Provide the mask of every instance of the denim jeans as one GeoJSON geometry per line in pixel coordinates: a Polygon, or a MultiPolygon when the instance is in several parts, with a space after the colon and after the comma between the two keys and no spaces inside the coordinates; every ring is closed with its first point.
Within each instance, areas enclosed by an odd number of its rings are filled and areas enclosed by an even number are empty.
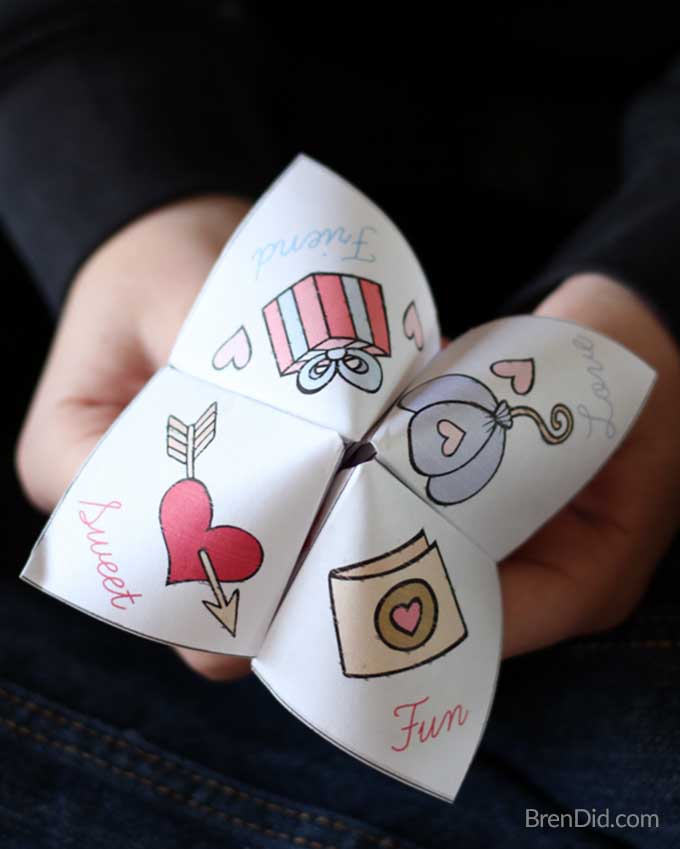
{"type": "Polygon", "coordinates": [[[230,684],[212,683],[195,676],[168,648],[119,632],[21,584],[9,570],[0,583],[0,846],[4,849],[38,849],[60,847],[191,849],[388,849],[468,847],[678,847],[680,841],[680,599],[676,546],[632,620],[619,629],[504,663],[491,720],[466,781],[453,806],[429,797],[354,761],[286,712],[254,677],[230,684]],[[540,813],[562,814],[582,809],[580,827],[525,827],[540,813]],[[616,815],[657,814],[659,827],[603,827],[602,816],[608,809],[612,825],[616,815]],[[582,821],[595,808],[600,824],[582,821]]]}

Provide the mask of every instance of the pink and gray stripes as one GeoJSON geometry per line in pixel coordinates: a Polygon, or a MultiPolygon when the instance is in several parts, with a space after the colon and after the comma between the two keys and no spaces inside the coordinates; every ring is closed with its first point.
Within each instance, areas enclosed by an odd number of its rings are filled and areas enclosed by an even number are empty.
{"type": "Polygon", "coordinates": [[[307,276],[288,288],[263,308],[263,312],[280,374],[290,374],[298,371],[309,357],[310,353],[349,346],[358,347],[375,356],[390,356],[390,338],[381,284],[357,276],[326,273],[316,273],[307,276]]]}

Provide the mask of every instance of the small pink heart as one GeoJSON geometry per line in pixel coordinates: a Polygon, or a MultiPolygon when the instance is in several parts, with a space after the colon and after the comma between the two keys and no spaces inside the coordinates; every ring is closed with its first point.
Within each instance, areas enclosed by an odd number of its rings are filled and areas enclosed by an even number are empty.
{"type": "Polygon", "coordinates": [[[492,373],[499,377],[510,379],[512,388],[515,393],[521,395],[525,395],[529,393],[533,386],[535,377],[535,364],[533,358],[525,359],[513,359],[494,362],[490,367],[492,373]]]}
{"type": "Polygon", "coordinates": [[[413,339],[418,350],[421,351],[424,346],[424,337],[422,325],[416,307],[415,302],[411,301],[404,313],[403,320],[403,327],[404,333],[407,339],[413,339]]]}
{"type": "Polygon", "coordinates": [[[410,635],[414,634],[419,625],[422,613],[422,606],[420,600],[416,598],[411,600],[408,605],[404,604],[395,606],[391,612],[390,617],[395,627],[400,630],[410,635]]]}
{"type": "Polygon", "coordinates": [[[466,432],[451,421],[447,419],[443,419],[438,422],[437,427],[438,432],[443,438],[441,449],[443,455],[449,457],[453,455],[459,446],[466,432]]]}
{"type": "Polygon", "coordinates": [[[244,326],[241,326],[234,334],[221,345],[215,353],[212,362],[214,368],[220,370],[231,364],[238,370],[247,366],[250,361],[252,354],[252,350],[250,340],[244,326]]]}

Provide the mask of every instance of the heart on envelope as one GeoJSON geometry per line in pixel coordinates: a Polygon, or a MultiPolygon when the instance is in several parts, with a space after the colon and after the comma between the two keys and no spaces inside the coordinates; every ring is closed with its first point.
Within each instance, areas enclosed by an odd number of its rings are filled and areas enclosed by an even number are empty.
{"type": "Polygon", "coordinates": [[[421,620],[422,612],[422,604],[419,599],[415,598],[408,604],[401,604],[394,607],[390,613],[390,618],[395,627],[407,634],[411,635],[415,633],[421,620]]]}

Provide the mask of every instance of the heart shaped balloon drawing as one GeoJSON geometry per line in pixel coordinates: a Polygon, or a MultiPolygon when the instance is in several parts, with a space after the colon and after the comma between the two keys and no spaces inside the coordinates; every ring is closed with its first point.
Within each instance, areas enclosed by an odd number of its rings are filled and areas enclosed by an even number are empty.
{"type": "MultiPolygon", "coordinates": [[[[499,469],[505,453],[507,436],[518,418],[526,417],[535,424],[543,442],[552,446],[561,444],[571,435],[574,425],[573,413],[566,405],[559,403],[551,407],[549,424],[534,407],[523,405],[510,406],[506,400],[500,399],[481,381],[465,374],[447,374],[428,381],[407,392],[398,403],[401,408],[413,414],[408,424],[408,441],[409,459],[414,470],[427,478],[426,492],[431,501],[446,506],[464,502],[476,495],[489,483],[499,469]]],[[[520,394],[528,392],[533,384],[534,375],[533,360],[509,360],[494,363],[491,367],[492,373],[511,379],[516,392],[520,394]]]]}
{"type": "Polygon", "coordinates": [[[215,600],[204,600],[203,605],[232,636],[236,637],[240,592],[236,588],[227,600],[222,584],[246,581],[259,570],[264,558],[262,547],[256,537],[241,528],[228,525],[213,525],[213,503],[206,485],[195,477],[195,460],[216,437],[217,405],[213,402],[196,422],[187,425],[176,416],[169,416],[167,424],[166,447],[168,456],[185,466],[185,476],[170,487],[162,497],[159,514],[161,528],[168,555],[167,585],[198,581],[209,583],[215,600]]]}

